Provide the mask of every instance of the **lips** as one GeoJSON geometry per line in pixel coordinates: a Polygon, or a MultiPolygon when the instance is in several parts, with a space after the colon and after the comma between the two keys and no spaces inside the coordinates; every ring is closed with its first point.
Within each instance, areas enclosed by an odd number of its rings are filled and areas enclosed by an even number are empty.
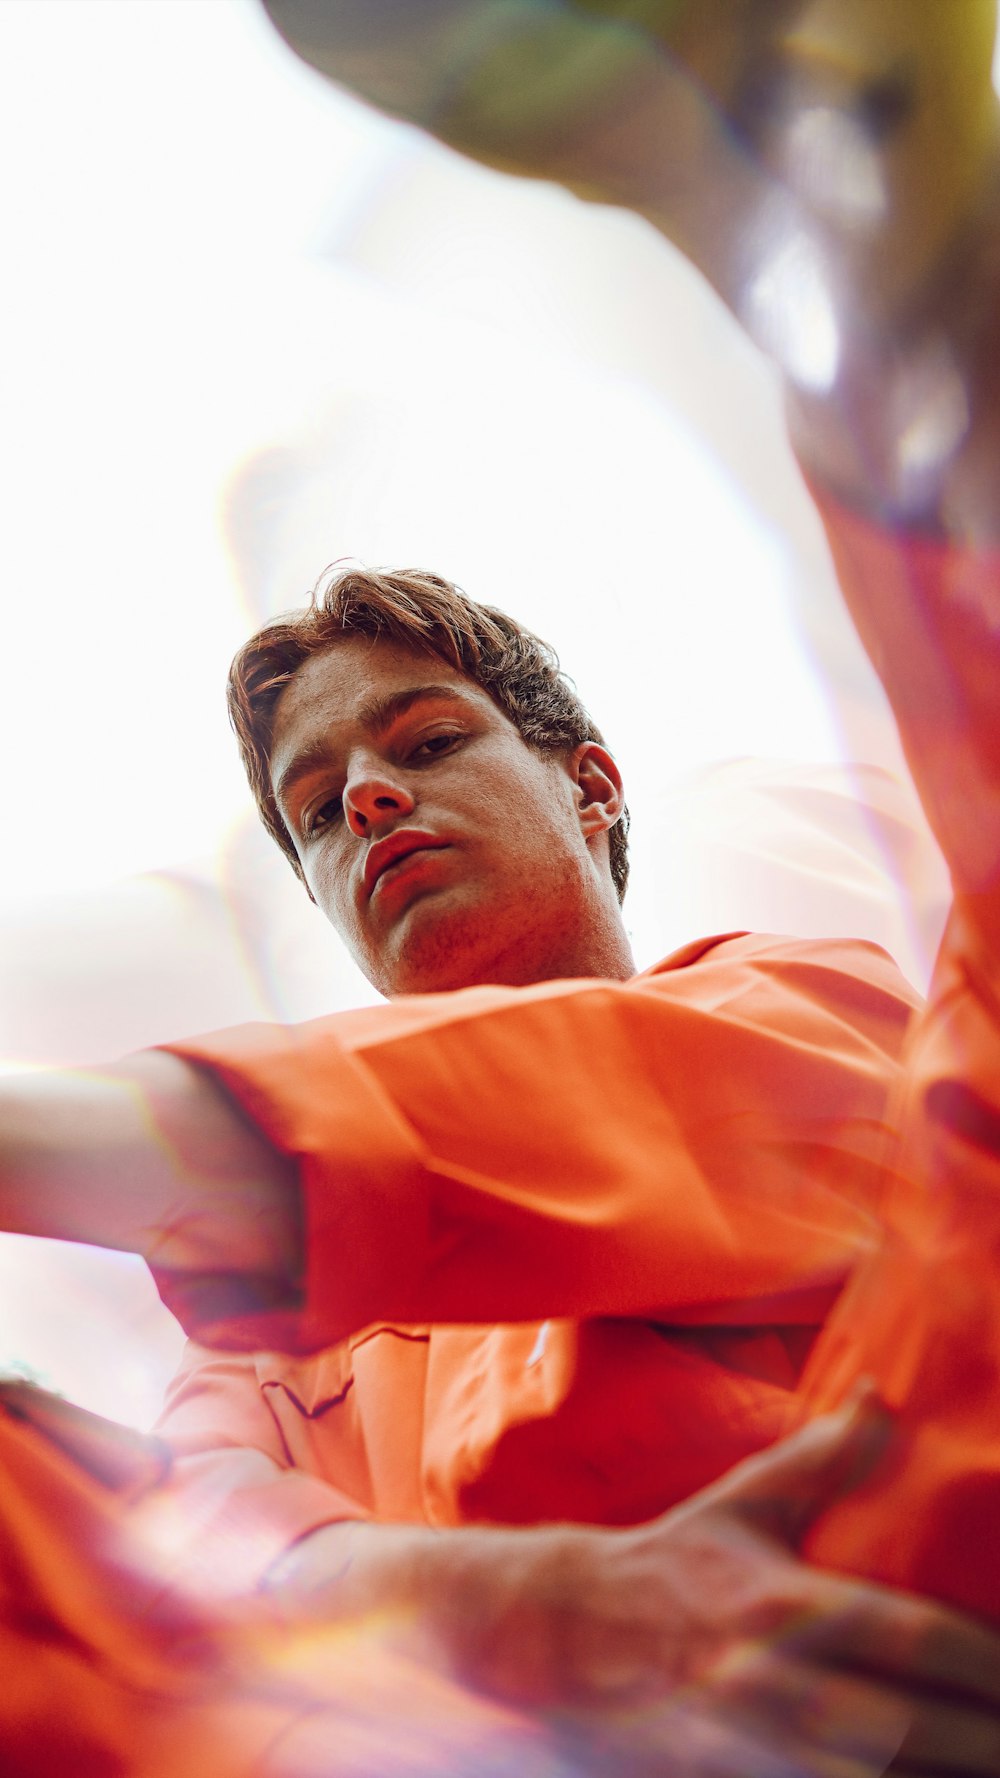
{"type": "Polygon", "coordinates": [[[402,829],[395,832],[371,846],[366,857],[364,871],[364,883],[366,895],[370,898],[379,879],[383,874],[402,859],[415,852],[427,849],[442,849],[450,843],[434,835],[416,830],[402,829]]]}

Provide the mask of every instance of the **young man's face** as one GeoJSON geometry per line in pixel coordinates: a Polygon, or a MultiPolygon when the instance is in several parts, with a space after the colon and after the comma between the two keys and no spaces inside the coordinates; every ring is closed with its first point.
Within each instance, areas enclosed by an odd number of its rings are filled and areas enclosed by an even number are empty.
{"type": "Polygon", "coordinates": [[[384,994],[448,989],[488,981],[515,984],[583,971],[574,962],[574,938],[611,889],[602,835],[615,816],[621,785],[608,754],[590,744],[551,759],[538,756],[481,688],[441,661],[389,642],[349,637],[307,661],[282,693],[277,706],[271,760],[272,785],[311,892],[373,984],[384,994]]]}

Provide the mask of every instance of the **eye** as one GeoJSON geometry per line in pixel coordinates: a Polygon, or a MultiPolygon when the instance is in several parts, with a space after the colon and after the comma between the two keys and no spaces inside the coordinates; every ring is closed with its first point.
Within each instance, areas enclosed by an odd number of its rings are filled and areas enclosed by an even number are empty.
{"type": "Polygon", "coordinates": [[[422,754],[426,757],[437,757],[443,754],[465,738],[462,734],[454,732],[444,732],[428,737],[415,748],[411,757],[417,760],[422,754]]]}
{"type": "Polygon", "coordinates": [[[342,800],[340,796],[335,796],[329,798],[308,815],[304,823],[305,832],[308,837],[312,837],[337,820],[342,812],[342,800]]]}

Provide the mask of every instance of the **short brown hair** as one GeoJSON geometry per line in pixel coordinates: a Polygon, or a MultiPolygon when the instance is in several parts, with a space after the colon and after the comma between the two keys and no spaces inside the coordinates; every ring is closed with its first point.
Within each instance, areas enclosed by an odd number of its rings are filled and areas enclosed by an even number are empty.
{"type": "MultiPolygon", "coordinates": [[[[437,575],[415,570],[381,571],[332,568],[321,577],[306,608],[271,621],[239,649],[229,673],[228,706],[247,776],[264,824],[299,876],[303,875],[295,847],[275,802],[270,773],[274,712],[283,689],[307,660],[349,635],[385,638],[444,660],[485,690],[531,748],[542,754],[568,751],[586,740],[603,744],[603,737],[560,668],[554,649],[500,610],[473,602],[456,585],[437,575]]],[[[630,819],[627,807],[609,832],[610,870],[619,901],[623,901],[628,878],[627,840],[630,819]]]]}

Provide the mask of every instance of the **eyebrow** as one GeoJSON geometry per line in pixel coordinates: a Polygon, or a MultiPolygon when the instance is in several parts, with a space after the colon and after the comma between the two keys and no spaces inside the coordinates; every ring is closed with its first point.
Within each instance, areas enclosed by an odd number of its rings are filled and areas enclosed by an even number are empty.
{"type": "MultiPolygon", "coordinates": [[[[472,707],[474,701],[455,684],[442,683],[422,685],[388,694],[376,694],[359,707],[358,716],[361,725],[372,733],[382,733],[418,702],[445,699],[462,702],[472,707]]],[[[324,737],[311,742],[294,755],[274,786],[274,797],[279,806],[285,804],[290,794],[303,779],[331,764],[330,746],[324,737]]]]}

